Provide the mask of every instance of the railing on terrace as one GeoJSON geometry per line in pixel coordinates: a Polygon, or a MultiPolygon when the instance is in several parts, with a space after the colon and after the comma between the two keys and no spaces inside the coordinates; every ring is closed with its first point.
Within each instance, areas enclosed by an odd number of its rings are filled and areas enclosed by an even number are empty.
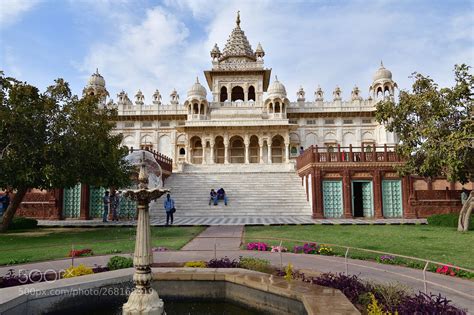
{"type": "Polygon", "coordinates": [[[297,163],[297,169],[300,169],[311,163],[351,162],[400,162],[401,160],[399,156],[395,153],[396,147],[394,146],[372,146],[368,145],[359,147],[354,147],[351,145],[348,147],[342,147],[338,145],[333,147],[324,147],[312,146],[307,149],[296,159],[297,163]]]}

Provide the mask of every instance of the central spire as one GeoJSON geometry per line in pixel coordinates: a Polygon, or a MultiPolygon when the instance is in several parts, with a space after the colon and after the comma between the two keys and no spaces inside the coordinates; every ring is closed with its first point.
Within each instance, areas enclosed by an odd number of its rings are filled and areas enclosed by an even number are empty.
{"type": "Polygon", "coordinates": [[[237,11],[236,26],[232,31],[224,48],[223,53],[219,60],[223,60],[232,57],[244,57],[254,61],[256,60],[255,54],[251,47],[251,46],[244,32],[240,27],[240,11],[237,11]]]}
{"type": "Polygon", "coordinates": [[[237,16],[236,21],[237,27],[240,27],[240,11],[237,11],[237,16]]]}

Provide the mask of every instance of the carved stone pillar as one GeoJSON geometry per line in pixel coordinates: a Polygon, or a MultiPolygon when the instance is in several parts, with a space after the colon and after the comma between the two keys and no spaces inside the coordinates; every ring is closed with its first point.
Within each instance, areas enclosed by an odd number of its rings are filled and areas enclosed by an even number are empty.
{"type": "Polygon", "coordinates": [[[283,160],[284,163],[289,163],[289,147],[290,143],[285,141],[285,158],[283,160]]]}
{"type": "Polygon", "coordinates": [[[210,164],[214,164],[215,162],[215,155],[214,150],[215,142],[216,141],[212,140],[210,142],[210,164]]]}
{"type": "Polygon", "coordinates": [[[206,152],[207,144],[205,139],[202,143],[202,163],[200,164],[206,164],[206,152]]]}
{"type": "Polygon", "coordinates": [[[228,150],[229,144],[229,140],[226,136],[224,139],[224,164],[229,164],[229,157],[228,150]]]}
{"type": "Polygon", "coordinates": [[[321,171],[322,170],[313,168],[311,175],[312,176],[311,181],[311,186],[312,190],[311,193],[311,197],[313,201],[312,205],[312,217],[316,219],[320,219],[324,218],[323,206],[322,195],[322,176],[321,171]]]}
{"type": "Polygon", "coordinates": [[[377,171],[374,171],[373,181],[374,205],[375,218],[378,219],[383,218],[383,214],[382,191],[382,185],[381,174],[379,170],[375,170],[377,171]]]}
{"type": "Polygon", "coordinates": [[[267,143],[268,158],[267,162],[268,164],[272,164],[272,157],[271,148],[271,144],[267,143]]]}
{"type": "Polygon", "coordinates": [[[263,141],[260,137],[259,140],[259,163],[262,164],[264,163],[263,156],[263,141]]]}
{"type": "Polygon", "coordinates": [[[249,164],[249,148],[250,140],[248,135],[245,135],[244,137],[245,153],[245,164],[249,164]]]}
{"type": "Polygon", "coordinates": [[[351,181],[350,174],[349,170],[344,170],[343,173],[343,200],[344,218],[353,218],[352,211],[352,206],[351,185],[351,181]]]}

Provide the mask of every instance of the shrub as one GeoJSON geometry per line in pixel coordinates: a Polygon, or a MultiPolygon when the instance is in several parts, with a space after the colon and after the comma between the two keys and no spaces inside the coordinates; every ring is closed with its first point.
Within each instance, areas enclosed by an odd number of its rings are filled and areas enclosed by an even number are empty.
{"type": "Polygon", "coordinates": [[[117,256],[112,256],[107,264],[108,269],[109,267],[109,270],[115,270],[133,267],[133,259],[128,257],[117,256]]]}
{"type": "Polygon", "coordinates": [[[282,246],[271,246],[271,252],[286,252],[289,250],[286,247],[282,246]]]}
{"type": "Polygon", "coordinates": [[[436,295],[432,294],[428,295],[420,291],[417,295],[406,297],[399,305],[397,309],[399,314],[455,314],[460,315],[467,314],[465,310],[457,308],[456,306],[452,305],[451,301],[440,295],[442,294],[436,295]]]}
{"type": "Polygon", "coordinates": [[[378,302],[374,295],[375,294],[369,293],[370,302],[367,307],[367,314],[370,315],[391,315],[391,313],[389,312],[385,312],[382,307],[378,305],[378,302]]]}
{"type": "Polygon", "coordinates": [[[69,278],[86,275],[91,274],[93,274],[93,272],[92,268],[86,267],[85,265],[81,264],[80,265],[75,267],[73,266],[70,267],[66,269],[64,275],[63,273],[63,278],[69,278]]]}
{"type": "Polygon", "coordinates": [[[239,267],[246,269],[262,272],[266,273],[270,273],[273,271],[271,265],[269,261],[265,259],[261,259],[252,257],[241,257],[239,263],[239,267]]]}
{"type": "Polygon", "coordinates": [[[287,263],[289,264],[285,267],[285,273],[284,278],[288,281],[292,280],[293,278],[293,265],[291,263],[287,263]]]}
{"type": "Polygon", "coordinates": [[[317,254],[319,249],[318,245],[315,243],[305,243],[303,246],[295,245],[293,249],[294,253],[314,254],[317,254]]]}
{"type": "Polygon", "coordinates": [[[267,251],[268,249],[268,244],[267,244],[263,242],[252,242],[247,244],[247,250],[267,251]]]}
{"type": "Polygon", "coordinates": [[[338,289],[353,303],[357,302],[360,295],[364,294],[369,292],[367,285],[360,280],[357,276],[353,275],[349,276],[341,273],[340,274],[326,273],[312,279],[312,283],[333,288],[338,289]]]}
{"type": "Polygon", "coordinates": [[[235,260],[231,260],[227,257],[225,257],[223,258],[210,260],[207,264],[208,268],[238,268],[239,266],[239,261],[235,260]]]}
{"type": "Polygon", "coordinates": [[[78,250],[71,250],[68,255],[70,257],[90,256],[94,254],[93,253],[91,249],[82,249],[78,250]]]}
{"type": "Polygon", "coordinates": [[[206,262],[202,261],[189,261],[184,264],[184,267],[197,268],[206,268],[207,266],[206,262]]]}
{"type": "Polygon", "coordinates": [[[411,290],[406,286],[399,283],[390,283],[384,284],[373,282],[367,282],[367,287],[370,291],[375,297],[378,302],[382,306],[384,310],[395,313],[397,309],[399,304],[411,294],[411,290]]]}
{"type": "Polygon", "coordinates": [[[397,264],[396,257],[389,255],[383,255],[381,256],[376,258],[376,261],[380,263],[387,264],[397,264]]]}
{"type": "Polygon", "coordinates": [[[320,245],[318,252],[321,255],[333,255],[333,251],[332,248],[326,245],[320,245]]]}
{"type": "MultiPolygon", "coordinates": [[[[448,214],[439,214],[433,215],[427,218],[428,224],[434,226],[452,227],[457,228],[458,224],[459,214],[455,213],[450,213],[448,214]]],[[[474,215],[472,215],[470,221],[469,230],[474,230],[474,215]]]]}
{"type": "Polygon", "coordinates": [[[21,217],[14,217],[9,227],[10,230],[30,229],[33,229],[37,228],[38,222],[36,219],[21,217]]]}

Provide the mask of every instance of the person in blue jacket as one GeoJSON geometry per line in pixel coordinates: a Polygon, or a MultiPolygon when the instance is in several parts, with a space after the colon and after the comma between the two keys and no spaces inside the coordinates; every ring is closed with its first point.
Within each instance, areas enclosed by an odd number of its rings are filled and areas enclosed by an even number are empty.
{"type": "Polygon", "coordinates": [[[176,210],[175,209],[175,205],[174,201],[170,196],[168,193],[164,202],[164,208],[166,212],[166,226],[168,226],[170,221],[171,226],[173,223],[173,214],[176,210]]]}

